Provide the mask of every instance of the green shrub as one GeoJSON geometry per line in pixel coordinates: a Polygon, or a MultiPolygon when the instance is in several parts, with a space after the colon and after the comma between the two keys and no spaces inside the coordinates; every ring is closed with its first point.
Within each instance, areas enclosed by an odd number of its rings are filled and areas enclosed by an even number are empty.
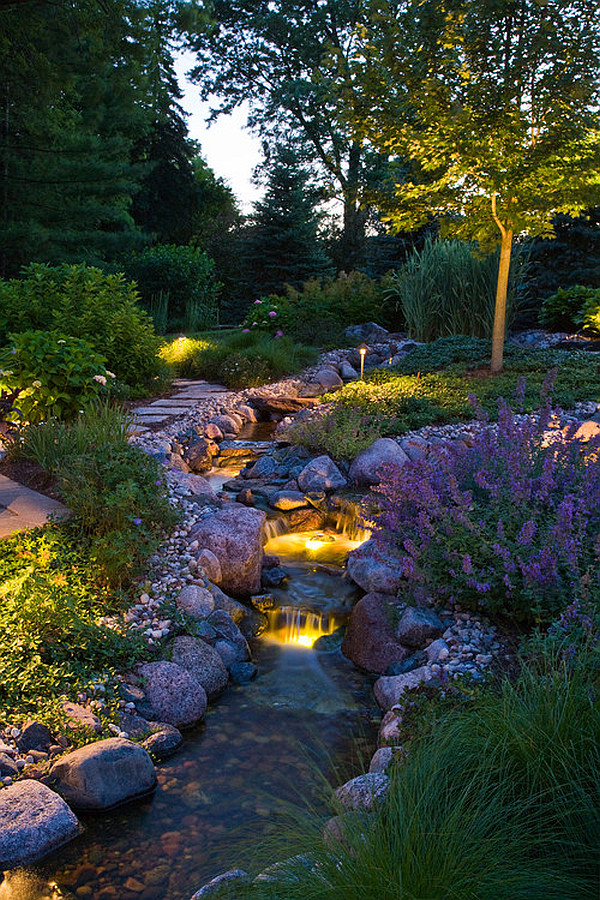
{"type": "Polygon", "coordinates": [[[28,331],[10,336],[10,346],[0,352],[0,386],[3,390],[20,391],[15,405],[25,419],[31,423],[36,423],[52,418],[68,421],[77,417],[81,409],[107,391],[111,376],[104,367],[104,358],[95,352],[88,342],[56,332],[28,331]]]}
{"type": "Polygon", "coordinates": [[[105,443],[89,448],[88,453],[65,461],[57,471],[64,501],[74,514],[69,524],[89,539],[91,553],[112,584],[127,580],[149,554],[155,550],[162,535],[176,520],[176,514],[169,504],[163,470],[156,461],[137,448],[125,443],[105,443]]]}
{"type": "Polygon", "coordinates": [[[262,330],[281,337],[283,333],[280,327],[280,312],[279,307],[274,296],[255,300],[248,312],[242,324],[247,329],[253,329],[262,330]]]}
{"type": "Polygon", "coordinates": [[[539,321],[544,327],[558,331],[577,331],[585,327],[596,331],[600,331],[600,288],[593,288],[588,286],[576,285],[569,288],[559,288],[556,293],[544,299],[539,315],[539,321]]]}
{"type": "Polygon", "coordinates": [[[137,303],[138,296],[134,286],[126,282],[122,275],[105,275],[100,269],[83,265],[65,265],[53,267],[45,264],[32,264],[24,269],[22,278],[0,282],[0,341],[5,340],[8,332],[20,332],[28,329],[45,330],[58,330],[68,335],[84,340],[105,357],[107,367],[122,381],[135,388],[151,385],[156,379],[164,376],[165,367],[157,355],[159,344],[150,319],[137,303]]]}
{"type": "Polygon", "coordinates": [[[20,718],[33,712],[37,717],[52,699],[65,695],[74,698],[92,682],[130,666],[147,652],[141,637],[99,624],[100,617],[120,612],[123,607],[123,597],[98,583],[96,571],[85,546],[76,541],[61,527],[49,526],[43,529],[20,534],[0,542],[0,608],[3,626],[0,632],[0,706],[5,716],[13,714],[20,718]]]}
{"type": "Polygon", "coordinates": [[[350,406],[344,406],[316,413],[307,420],[294,423],[285,436],[293,443],[302,445],[310,449],[325,452],[337,460],[350,460],[367,448],[384,433],[385,426],[375,421],[366,411],[350,406]]]}
{"type": "MultiPolygon", "coordinates": [[[[418,341],[431,341],[447,335],[465,334],[488,338],[492,332],[499,257],[498,253],[482,256],[478,255],[471,244],[456,240],[450,241],[428,237],[422,250],[415,250],[400,269],[391,276],[391,284],[385,292],[386,302],[395,306],[404,320],[409,336],[418,341]]],[[[516,301],[518,281],[523,265],[523,258],[516,252],[511,269],[507,302],[507,318],[509,322],[516,301]]]]}
{"type": "Polygon", "coordinates": [[[167,302],[167,312],[164,330],[190,332],[213,327],[218,322],[218,306],[217,301],[219,288],[214,269],[214,261],[202,250],[188,246],[166,245],[156,245],[136,255],[123,263],[127,276],[136,282],[145,306],[156,317],[154,321],[163,326],[162,306],[167,302]]]}
{"type": "Polygon", "coordinates": [[[380,283],[359,272],[353,272],[348,275],[343,273],[336,279],[312,279],[305,283],[300,290],[288,286],[285,296],[273,296],[268,298],[278,313],[278,328],[296,341],[312,345],[330,345],[341,341],[345,327],[371,321],[386,324],[383,292],[380,283]]]}

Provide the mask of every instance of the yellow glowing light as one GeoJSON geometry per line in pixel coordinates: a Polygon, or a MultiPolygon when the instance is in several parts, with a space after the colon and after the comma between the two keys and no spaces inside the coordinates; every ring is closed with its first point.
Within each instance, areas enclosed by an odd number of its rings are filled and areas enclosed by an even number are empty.
{"type": "Polygon", "coordinates": [[[296,643],[307,648],[311,648],[314,642],[319,635],[315,636],[303,635],[299,635],[296,639],[292,639],[292,643],[296,643]]]}

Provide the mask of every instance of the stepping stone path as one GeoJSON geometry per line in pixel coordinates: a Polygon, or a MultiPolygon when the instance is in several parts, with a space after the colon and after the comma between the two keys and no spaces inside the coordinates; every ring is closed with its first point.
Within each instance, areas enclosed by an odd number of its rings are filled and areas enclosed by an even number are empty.
{"type": "Polygon", "coordinates": [[[141,426],[151,426],[165,423],[170,418],[185,415],[200,402],[204,400],[213,399],[220,394],[226,394],[228,390],[224,385],[210,383],[203,380],[175,380],[172,386],[177,389],[171,397],[158,399],[145,406],[136,407],[133,412],[135,424],[141,426]]]}
{"type": "Polygon", "coordinates": [[[42,526],[47,522],[50,516],[63,517],[68,514],[67,508],[61,503],[26,487],[0,474],[0,539],[7,537],[17,532],[42,526]]]}

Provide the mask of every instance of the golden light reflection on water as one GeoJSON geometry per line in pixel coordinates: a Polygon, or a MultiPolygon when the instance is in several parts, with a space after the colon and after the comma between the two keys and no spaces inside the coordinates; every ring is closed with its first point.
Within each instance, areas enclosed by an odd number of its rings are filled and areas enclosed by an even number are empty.
{"type": "Polygon", "coordinates": [[[341,617],[333,613],[316,612],[294,607],[281,607],[267,612],[268,625],[265,637],[282,644],[293,645],[310,649],[320,637],[331,634],[344,622],[341,617]]]}
{"type": "Polygon", "coordinates": [[[362,544],[367,538],[361,535],[360,539],[353,540],[346,536],[335,532],[313,532],[288,533],[271,537],[265,545],[265,553],[278,556],[282,560],[302,560],[328,564],[343,565],[347,554],[362,544]]]}

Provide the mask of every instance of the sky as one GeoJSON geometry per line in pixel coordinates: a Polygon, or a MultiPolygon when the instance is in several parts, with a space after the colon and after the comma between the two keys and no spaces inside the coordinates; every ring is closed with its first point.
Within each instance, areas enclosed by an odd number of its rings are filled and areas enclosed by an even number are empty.
{"type": "Polygon", "coordinates": [[[180,102],[185,111],[189,113],[187,120],[190,137],[200,143],[202,155],[212,170],[231,187],[243,212],[250,212],[252,202],[262,197],[262,190],[251,183],[252,172],[261,159],[260,141],[251,135],[245,127],[248,109],[246,105],[237,109],[230,115],[221,117],[208,128],[205,121],[209,113],[210,103],[204,103],[199,100],[198,88],[190,83],[185,76],[194,63],[194,56],[190,51],[178,55],[175,61],[175,66],[180,86],[184,94],[183,98],[180,102]]]}

